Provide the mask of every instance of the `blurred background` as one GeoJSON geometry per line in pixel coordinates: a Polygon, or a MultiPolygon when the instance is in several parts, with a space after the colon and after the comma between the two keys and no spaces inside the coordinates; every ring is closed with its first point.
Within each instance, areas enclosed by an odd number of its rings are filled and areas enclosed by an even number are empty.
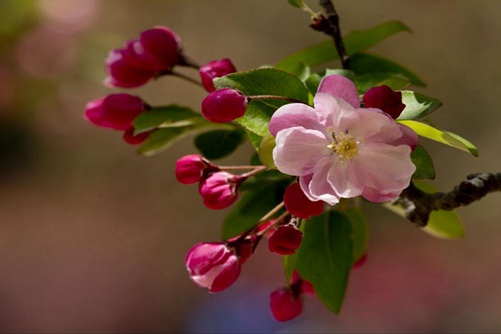
{"type": "MultiPolygon", "coordinates": [[[[91,332],[230,332],[344,332],[501,332],[501,204],[501,194],[493,194],[466,208],[459,209],[468,233],[464,239],[451,241],[435,239],[400,218],[376,206],[365,206],[372,231],[367,264],[353,272],[341,315],[331,315],[315,298],[307,299],[304,315],[288,323],[276,323],[268,310],[269,292],[284,284],[280,257],[269,253],[263,244],[243,269],[240,280],[230,289],[215,295],[195,286],[189,279],[184,266],[184,254],[196,242],[218,240],[224,212],[208,211],[202,204],[195,186],[182,186],[174,180],[174,163],[180,156],[194,152],[190,137],[179,142],[170,150],[151,159],[136,155],[134,147],[124,144],[119,133],[96,128],[82,119],[86,102],[116,91],[102,86],[106,53],[154,25],[166,25],[182,36],[186,53],[200,63],[229,56],[240,71],[276,62],[285,55],[326,38],[308,28],[309,15],[288,5],[286,0],[168,0],[0,0],[0,332],[48,332],[52,333],[91,332]]],[[[425,145],[435,161],[438,188],[447,192],[470,172],[501,172],[499,97],[501,93],[501,1],[452,1],[336,0],[343,34],[397,18],[412,28],[413,34],[401,33],[370,50],[374,53],[392,59],[412,69],[429,84],[421,92],[441,99],[445,106],[430,117],[437,127],[463,135],[479,147],[480,158],[426,140],[425,145]]],[[[176,102],[198,109],[205,91],[184,81],[169,76],[132,91],[154,106],[176,102]]],[[[222,163],[246,163],[252,149],[248,146],[222,163]]],[[[315,10],[318,1],[307,1],[315,10]]],[[[197,72],[186,70],[186,74],[197,77],[197,72]]]]}

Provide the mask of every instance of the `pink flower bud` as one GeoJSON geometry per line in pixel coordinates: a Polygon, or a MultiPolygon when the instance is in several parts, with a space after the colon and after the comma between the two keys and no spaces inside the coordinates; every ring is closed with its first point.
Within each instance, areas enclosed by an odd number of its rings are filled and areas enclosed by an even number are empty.
{"type": "Polygon", "coordinates": [[[301,314],[303,307],[302,300],[300,296],[296,296],[290,288],[281,288],[272,292],[270,296],[270,307],[274,318],[279,321],[286,321],[291,320],[295,318],[301,314]]]}
{"type": "Polygon", "coordinates": [[[402,103],[402,97],[401,92],[397,91],[393,91],[390,87],[385,85],[381,86],[370,88],[363,96],[364,108],[376,108],[381,110],[390,115],[393,119],[397,119],[405,108],[405,104],[402,103]]]}
{"type": "Polygon", "coordinates": [[[200,67],[199,71],[203,86],[209,93],[215,90],[214,84],[212,79],[224,76],[228,74],[236,72],[236,69],[230,59],[226,58],[224,59],[212,61],[205,65],[200,67]]]}
{"type": "Polygon", "coordinates": [[[143,85],[155,76],[156,72],[139,67],[138,61],[135,59],[135,55],[131,53],[129,49],[126,48],[122,49],[111,50],[105,61],[106,69],[108,76],[105,80],[105,84],[109,86],[128,88],[138,87],[143,85]]]}
{"type": "Polygon", "coordinates": [[[285,189],[284,198],[284,204],[286,208],[293,216],[304,219],[309,219],[313,216],[320,215],[323,211],[323,201],[312,201],[308,199],[301,189],[299,183],[293,183],[285,189]]]}
{"type": "Polygon", "coordinates": [[[240,91],[229,88],[224,88],[211,92],[201,103],[202,113],[207,120],[217,123],[231,122],[237,118],[241,117],[245,114],[247,103],[247,99],[240,91]]]}
{"type": "Polygon", "coordinates": [[[176,177],[178,181],[183,184],[191,184],[199,182],[202,178],[203,173],[209,168],[212,170],[217,171],[218,167],[210,163],[208,160],[201,156],[196,154],[190,154],[192,155],[187,155],[177,160],[175,170],[176,177]]]}
{"type": "Polygon", "coordinates": [[[268,241],[269,251],[284,255],[290,255],[295,253],[296,249],[301,245],[302,239],[302,233],[294,224],[289,224],[280,226],[270,237],[268,241]]]}
{"type": "Polygon", "coordinates": [[[126,130],[130,128],[134,119],[147,109],[145,103],[138,97],[127,94],[120,93],[118,94],[111,94],[103,98],[96,99],[87,103],[84,117],[89,121],[98,126],[119,130],[126,130]]]}
{"type": "Polygon", "coordinates": [[[202,180],[199,186],[199,192],[203,199],[204,205],[209,208],[217,210],[226,208],[232,205],[236,200],[238,196],[238,187],[243,180],[242,177],[225,172],[216,172],[211,174],[206,178],[202,180]]]}
{"type": "Polygon", "coordinates": [[[137,135],[134,135],[134,128],[131,127],[124,132],[123,137],[124,141],[132,145],[138,145],[144,142],[149,136],[150,132],[144,132],[137,135]]]}
{"type": "Polygon", "coordinates": [[[234,251],[221,242],[214,242],[208,243],[199,243],[192,247],[187,254],[185,260],[186,267],[192,280],[199,286],[208,288],[210,292],[219,292],[229,287],[236,281],[239,276],[241,268],[240,262],[234,251]]]}

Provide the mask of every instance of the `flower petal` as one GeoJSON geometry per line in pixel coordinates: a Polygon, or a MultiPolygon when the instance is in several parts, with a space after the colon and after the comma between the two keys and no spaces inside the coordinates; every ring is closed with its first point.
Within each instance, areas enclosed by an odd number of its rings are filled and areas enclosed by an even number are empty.
{"type": "Polygon", "coordinates": [[[313,171],[313,177],[309,185],[309,191],[312,196],[317,200],[321,200],[331,205],[336,205],[339,201],[339,197],[334,190],[332,186],[328,181],[328,174],[332,171],[333,165],[333,159],[336,159],[332,156],[327,156],[318,162],[313,171]]]}
{"type": "Polygon", "coordinates": [[[396,122],[387,114],[378,109],[367,108],[363,109],[356,109],[356,112],[359,116],[360,121],[349,128],[349,133],[358,139],[367,142],[372,142],[389,143],[401,137],[402,137],[402,132],[396,122]]]}
{"type": "Polygon", "coordinates": [[[358,122],[359,118],[354,108],[343,100],[326,93],[316,93],[314,100],[314,104],[317,115],[317,117],[326,129],[327,128],[332,127],[335,132],[344,132],[358,122]]]}
{"type": "Polygon", "coordinates": [[[323,133],[316,130],[311,130],[300,127],[292,127],[278,132],[276,138],[276,146],[273,151],[273,156],[275,164],[280,171],[286,174],[298,176],[311,173],[318,160],[331,152],[328,148],[329,142],[323,133]]]}
{"type": "Polygon", "coordinates": [[[274,137],[281,130],[293,127],[301,126],[307,129],[315,129],[323,132],[324,130],[322,125],[317,118],[315,109],[307,105],[299,103],[292,103],[283,106],[276,110],[271,119],[269,125],[270,132],[274,137]]]}
{"type": "Polygon", "coordinates": [[[360,181],[358,175],[356,175],[355,170],[349,160],[347,161],[343,161],[336,157],[333,160],[332,167],[329,172],[327,180],[333,189],[336,195],[341,198],[350,198],[355,197],[361,195],[364,187],[360,181]]]}
{"type": "Polygon", "coordinates": [[[325,77],[320,83],[317,92],[327,93],[331,95],[339,98],[345,101],[355,108],[360,108],[360,103],[358,93],[355,85],[352,81],[345,77],[338,75],[331,75],[325,77]]]}

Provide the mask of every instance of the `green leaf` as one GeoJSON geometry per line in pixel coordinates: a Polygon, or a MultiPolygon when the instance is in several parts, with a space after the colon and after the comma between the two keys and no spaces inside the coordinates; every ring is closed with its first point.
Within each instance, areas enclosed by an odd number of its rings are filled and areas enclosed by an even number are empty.
{"type": "Polygon", "coordinates": [[[349,219],[351,228],[351,239],[353,243],[353,248],[352,252],[353,256],[353,264],[357,261],[366,253],[368,245],[369,235],[369,226],[362,211],[360,207],[350,206],[348,209],[342,212],[349,219]]]}
{"type": "Polygon", "coordinates": [[[289,4],[290,4],[295,7],[300,8],[304,8],[305,6],[304,2],[301,0],[288,0],[289,4]]]}
{"type": "Polygon", "coordinates": [[[393,90],[402,90],[410,85],[409,79],[403,76],[396,74],[381,72],[374,72],[366,74],[357,76],[354,81],[360,94],[363,94],[373,87],[385,85],[389,87],[393,90]]]}
{"type": "Polygon", "coordinates": [[[386,59],[372,55],[363,53],[355,54],[350,58],[350,69],[354,71],[358,75],[362,75],[370,73],[378,72],[389,73],[396,75],[403,76],[404,78],[408,78],[413,85],[424,87],[426,85],[422,79],[418,77],[415,73],[398,64],[386,59]]]}
{"type": "Polygon", "coordinates": [[[276,167],[274,163],[273,154],[273,149],[274,149],[276,145],[275,138],[272,134],[268,132],[263,138],[258,151],[259,157],[262,163],[267,167],[272,169],[276,169],[276,167]]]}
{"type": "Polygon", "coordinates": [[[317,92],[319,84],[325,76],[332,75],[340,75],[348,78],[354,82],[355,76],[353,72],[349,70],[339,69],[325,69],[324,71],[310,75],[311,76],[306,79],[305,83],[308,88],[313,95],[317,92]]]}
{"type": "Polygon", "coordinates": [[[217,89],[228,87],[239,90],[248,96],[257,95],[274,95],[294,99],[306,103],[309,101],[309,94],[307,89],[303,82],[295,76],[284,71],[273,68],[261,68],[250,71],[233,73],[226,76],[214,79],[214,83],[217,89]]]}
{"type": "Polygon", "coordinates": [[[237,124],[238,123],[246,129],[262,137],[265,136],[268,131],[268,127],[271,117],[276,110],[277,109],[269,105],[260,101],[255,100],[250,102],[247,107],[245,114],[241,117],[236,120],[237,124]]]}
{"type": "Polygon", "coordinates": [[[439,130],[427,124],[415,121],[409,120],[399,120],[399,122],[409,127],[415,131],[418,135],[464,151],[470,153],[475,156],[478,156],[478,151],[474,145],[470,142],[456,134],[450,132],[439,130]]]}
{"type": "Polygon", "coordinates": [[[244,129],[248,137],[251,144],[257,152],[262,141],[263,137],[256,134],[246,129],[244,129]]]}
{"type": "MultiPolygon", "coordinates": [[[[390,21],[362,31],[353,31],[343,38],[346,50],[349,55],[359,53],[381,42],[387,38],[397,33],[405,31],[410,31],[410,29],[402,23],[398,21],[390,21]]],[[[298,64],[303,63],[310,66],[317,65],[338,59],[339,57],[331,39],[296,52],[284,58],[277,63],[275,67],[292,73],[296,73],[298,68],[298,64]]]]}
{"type": "Polygon", "coordinates": [[[405,105],[405,109],[403,110],[401,114],[398,118],[398,120],[412,120],[416,119],[421,118],[431,113],[442,106],[442,102],[438,99],[426,96],[422,94],[411,91],[402,91],[402,101],[405,105]]]}
{"type": "Polygon", "coordinates": [[[418,145],[415,149],[411,154],[412,161],[416,167],[416,170],[412,176],[413,179],[431,179],[431,180],[435,179],[435,172],[433,162],[427,151],[426,151],[422,145],[418,145]]]}
{"type": "Polygon", "coordinates": [[[158,127],[182,127],[193,124],[194,122],[198,122],[200,119],[204,119],[203,116],[189,108],[173,104],[171,105],[155,108],[141,114],[136,117],[133,123],[136,135],[143,132],[149,131],[158,127]]]}
{"type": "MultiPolygon", "coordinates": [[[[432,236],[443,239],[455,239],[464,237],[465,231],[464,227],[458,214],[453,210],[451,211],[439,210],[437,211],[432,211],[429,217],[427,226],[419,228],[424,232],[432,236]]],[[[414,185],[418,188],[427,193],[433,193],[437,192],[436,188],[429,184],[421,181],[413,181],[414,185]]],[[[383,206],[393,212],[405,218],[405,210],[400,206],[389,203],[385,203],[383,206]]]]}
{"type": "Polygon", "coordinates": [[[301,276],[313,284],[317,297],[334,313],[339,313],[344,297],[348,279],[349,273],[353,263],[353,249],[351,225],[347,216],[339,212],[333,211],[328,211],[321,215],[313,218],[306,223],[302,244],[298,250],[298,256],[296,266],[301,276]]]}
{"type": "Polygon", "coordinates": [[[260,183],[260,186],[241,194],[237,203],[235,204],[223,223],[222,234],[222,239],[225,240],[240,234],[257,224],[258,220],[262,217],[282,201],[286,185],[283,181],[273,182],[260,183]],[[262,185],[266,183],[266,187],[262,185]]]}
{"type": "Polygon", "coordinates": [[[243,132],[240,130],[234,129],[236,130],[215,130],[203,133],[197,136],[194,141],[195,146],[202,154],[206,159],[219,159],[229,155],[234,152],[239,145],[243,143],[243,132]]]}

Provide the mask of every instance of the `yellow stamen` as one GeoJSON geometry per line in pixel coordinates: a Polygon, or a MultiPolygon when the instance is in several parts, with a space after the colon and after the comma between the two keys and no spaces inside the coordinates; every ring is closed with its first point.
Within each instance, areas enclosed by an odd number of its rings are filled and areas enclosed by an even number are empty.
{"type": "Polygon", "coordinates": [[[358,152],[358,144],[356,140],[350,135],[344,132],[338,134],[332,133],[333,141],[327,147],[337,154],[341,160],[341,161],[348,160],[356,156],[358,152]]]}

